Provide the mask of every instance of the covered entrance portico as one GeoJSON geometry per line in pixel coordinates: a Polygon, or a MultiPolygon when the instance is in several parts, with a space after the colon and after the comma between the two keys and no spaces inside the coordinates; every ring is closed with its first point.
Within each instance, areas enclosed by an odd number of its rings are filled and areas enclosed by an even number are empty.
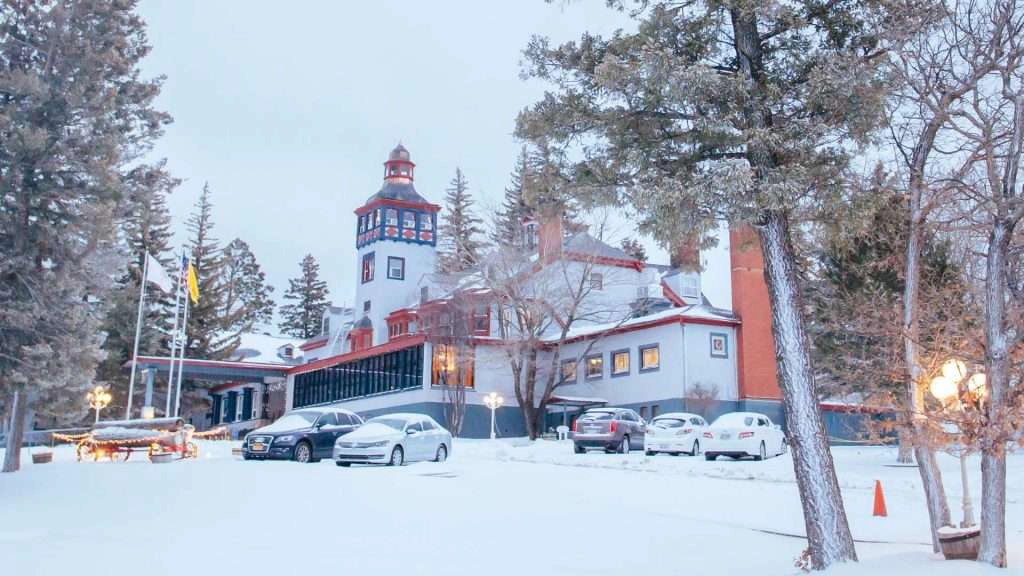
{"type": "Polygon", "coordinates": [[[552,395],[547,406],[546,424],[548,428],[564,425],[571,428],[577,417],[587,409],[606,406],[609,402],[603,398],[589,397],[581,397],[558,395],[552,395]]]}

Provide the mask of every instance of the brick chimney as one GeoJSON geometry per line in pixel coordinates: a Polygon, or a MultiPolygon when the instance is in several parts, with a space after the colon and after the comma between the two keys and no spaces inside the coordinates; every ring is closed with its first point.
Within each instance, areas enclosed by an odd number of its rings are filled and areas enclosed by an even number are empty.
{"type": "Polygon", "coordinates": [[[676,240],[671,248],[670,259],[670,265],[674,268],[678,268],[684,271],[691,272],[700,272],[701,268],[699,242],[695,237],[682,237],[676,240]]]}
{"type": "Polygon", "coordinates": [[[730,229],[730,258],[733,310],[742,322],[737,332],[738,399],[781,399],[781,391],[778,385],[776,360],[769,295],[764,276],[764,263],[759,239],[756,232],[749,225],[730,229]]]}
{"type": "Polygon", "coordinates": [[[538,250],[539,258],[542,263],[548,263],[561,258],[563,238],[562,218],[561,214],[557,213],[552,215],[543,217],[541,221],[538,233],[538,250]]]}

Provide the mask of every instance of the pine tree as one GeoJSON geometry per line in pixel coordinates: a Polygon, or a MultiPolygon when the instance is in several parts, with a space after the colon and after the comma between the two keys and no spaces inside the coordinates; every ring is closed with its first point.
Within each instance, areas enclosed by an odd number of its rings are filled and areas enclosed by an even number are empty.
{"type": "Polygon", "coordinates": [[[328,299],[328,288],[326,282],[320,279],[319,265],[311,254],[307,254],[300,263],[301,277],[289,279],[289,289],[284,293],[283,300],[295,302],[281,306],[280,311],[282,319],[279,327],[283,333],[299,338],[311,338],[319,334],[323,315],[330,303],[328,299]]]}
{"type": "Polygon", "coordinates": [[[12,428],[7,440],[3,471],[10,472],[19,469],[22,435],[30,409],[52,424],[66,424],[85,416],[82,401],[85,389],[92,384],[103,341],[102,323],[112,282],[126,257],[117,248],[118,207],[137,185],[139,160],[147,154],[171,117],[152,108],[162,81],[141,79],[139,63],[149,51],[144,26],[132,1],[81,0],[73,3],[0,2],[0,87],[0,278],[0,394],[5,400],[12,428]]]}
{"type": "Polygon", "coordinates": [[[224,250],[225,316],[238,318],[236,328],[243,332],[252,331],[255,326],[269,324],[272,320],[275,307],[272,297],[273,287],[266,284],[266,275],[262,270],[248,244],[238,237],[226,246],[224,250]]]}
{"type": "Polygon", "coordinates": [[[524,222],[533,216],[532,210],[526,203],[524,197],[524,185],[529,176],[529,157],[527,147],[523,146],[518,156],[515,167],[510,177],[510,184],[505,190],[503,203],[498,213],[492,238],[495,244],[503,246],[513,246],[522,247],[526,245],[526,240],[524,236],[524,222]]]}
{"type": "Polygon", "coordinates": [[[205,183],[199,199],[186,224],[190,235],[188,250],[197,275],[199,292],[198,302],[190,304],[187,338],[187,354],[192,357],[207,359],[222,359],[228,357],[238,345],[238,319],[240,315],[237,311],[227,314],[226,309],[227,285],[225,281],[225,263],[223,251],[218,242],[212,235],[213,227],[211,194],[208,183],[205,183]]]}
{"type": "Polygon", "coordinates": [[[440,244],[437,265],[438,271],[445,273],[462,272],[475,266],[478,262],[481,243],[478,239],[482,233],[480,226],[481,220],[473,214],[471,197],[468,191],[468,182],[458,167],[447,191],[444,219],[439,228],[440,244]]]}
{"type": "Polygon", "coordinates": [[[644,246],[635,238],[630,237],[628,238],[624,238],[621,242],[621,246],[622,250],[632,257],[642,262],[647,262],[647,255],[644,246]]]}

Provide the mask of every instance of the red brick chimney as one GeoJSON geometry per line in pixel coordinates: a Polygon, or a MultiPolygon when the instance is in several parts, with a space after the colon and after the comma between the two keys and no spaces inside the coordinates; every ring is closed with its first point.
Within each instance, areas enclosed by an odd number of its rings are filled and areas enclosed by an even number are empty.
{"type": "Polygon", "coordinates": [[[701,268],[699,244],[697,239],[693,237],[678,238],[671,248],[670,261],[670,266],[689,272],[700,272],[701,268]]]}
{"type": "Polygon", "coordinates": [[[538,250],[539,258],[542,263],[548,263],[561,258],[563,237],[562,220],[561,214],[554,214],[542,218],[538,232],[538,250]]]}
{"type": "Polygon", "coordinates": [[[760,243],[756,233],[749,225],[730,229],[730,247],[732,298],[733,310],[742,322],[737,334],[738,395],[740,399],[782,399],[781,391],[778,385],[776,359],[772,326],[771,311],[767,286],[764,277],[764,263],[760,243]]]}

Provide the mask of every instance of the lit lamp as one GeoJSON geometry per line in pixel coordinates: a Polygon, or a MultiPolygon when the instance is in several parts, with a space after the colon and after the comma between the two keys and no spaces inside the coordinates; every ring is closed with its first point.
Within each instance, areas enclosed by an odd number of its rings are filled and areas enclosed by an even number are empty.
{"type": "Polygon", "coordinates": [[[100,410],[109,405],[112,399],[112,396],[107,389],[101,386],[96,386],[93,390],[89,391],[86,396],[87,401],[90,407],[95,410],[95,419],[94,424],[98,423],[100,410]]]}
{"type": "Polygon", "coordinates": [[[142,409],[142,415],[141,413],[143,419],[153,419],[155,416],[155,406],[144,406],[142,409]]]}
{"type": "MultiPolygon", "coordinates": [[[[946,407],[951,409],[962,408],[960,400],[960,386],[967,374],[967,369],[964,363],[956,359],[952,359],[943,364],[941,371],[942,375],[934,377],[930,384],[930,393],[946,407]]],[[[966,463],[967,452],[966,447],[962,446],[959,452],[963,497],[962,503],[963,513],[963,521],[960,528],[972,527],[975,523],[972,502],[970,497],[966,463]]],[[[967,394],[977,398],[982,398],[986,392],[986,376],[982,373],[975,373],[966,382],[967,394]]]]}
{"type": "Polygon", "coordinates": [[[491,392],[484,397],[484,404],[491,410],[491,430],[490,437],[492,440],[496,438],[495,419],[496,410],[503,405],[504,399],[495,392],[491,392]]]}

